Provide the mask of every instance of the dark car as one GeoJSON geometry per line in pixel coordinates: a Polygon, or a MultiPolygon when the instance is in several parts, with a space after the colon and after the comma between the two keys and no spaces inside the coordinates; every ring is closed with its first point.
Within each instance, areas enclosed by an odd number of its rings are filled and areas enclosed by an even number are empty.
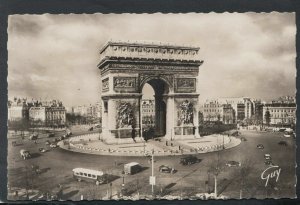
{"type": "Polygon", "coordinates": [[[56,136],[55,135],[55,133],[49,133],[48,136],[48,138],[56,136]]]}
{"type": "Polygon", "coordinates": [[[190,155],[185,157],[184,157],[180,159],[180,164],[185,165],[190,165],[196,163],[200,161],[197,157],[190,155]]]}
{"type": "Polygon", "coordinates": [[[279,142],[278,143],[278,144],[283,146],[287,146],[287,142],[285,141],[281,141],[279,142]]]}
{"type": "Polygon", "coordinates": [[[236,161],[228,161],[225,165],[229,167],[236,167],[241,166],[241,163],[236,161]]]}
{"type": "Polygon", "coordinates": [[[173,174],[177,171],[175,169],[170,167],[167,165],[161,165],[159,168],[159,172],[165,173],[169,173],[173,174]]]}
{"type": "Polygon", "coordinates": [[[268,160],[265,160],[265,165],[270,165],[271,166],[275,164],[273,164],[271,159],[268,160]]]}
{"type": "Polygon", "coordinates": [[[39,148],[39,151],[43,153],[47,151],[43,148],[39,148]]]}
{"type": "Polygon", "coordinates": [[[95,128],[91,127],[87,130],[89,131],[93,131],[93,129],[95,128]]]}
{"type": "Polygon", "coordinates": [[[264,149],[264,146],[262,144],[258,144],[257,147],[259,149],[264,149]]]}
{"type": "Polygon", "coordinates": [[[46,140],[45,144],[48,145],[50,145],[52,143],[48,140],[46,140]]]}
{"type": "Polygon", "coordinates": [[[241,137],[241,141],[246,141],[248,140],[244,137],[241,137]]]}

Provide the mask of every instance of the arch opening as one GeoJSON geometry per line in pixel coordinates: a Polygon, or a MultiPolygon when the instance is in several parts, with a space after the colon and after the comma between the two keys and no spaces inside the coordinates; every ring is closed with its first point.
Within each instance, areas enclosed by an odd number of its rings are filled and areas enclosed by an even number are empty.
{"type": "Polygon", "coordinates": [[[141,91],[142,95],[141,104],[141,109],[142,135],[145,140],[149,139],[164,136],[166,135],[166,104],[163,99],[163,95],[169,93],[169,88],[168,84],[164,81],[160,79],[150,79],[144,84],[141,91]]]}

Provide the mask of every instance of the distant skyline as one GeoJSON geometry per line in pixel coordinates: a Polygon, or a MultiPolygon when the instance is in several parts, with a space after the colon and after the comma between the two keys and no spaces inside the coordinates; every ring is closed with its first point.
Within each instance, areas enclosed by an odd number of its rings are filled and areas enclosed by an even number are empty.
{"type": "MultiPolygon", "coordinates": [[[[228,13],[218,14],[214,13],[204,14],[105,14],[29,15],[10,15],[8,21],[8,96],[11,100],[14,96],[40,99],[60,99],[68,107],[78,105],[94,103],[101,100],[100,72],[97,67],[100,49],[109,39],[127,41],[148,41],[173,43],[177,45],[200,46],[200,60],[205,60],[199,71],[200,101],[204,101],[208,98],[227,97],[241,97],[246,96],[265,100],[269,100],[287,95],[295,95],[296,89],[296,55],[295,40],[296,36],[295,13],[271,13],[228,13]]],[[[146,87],[144,92],[147,98],[153,95],[151,89],[146,87]]]]}

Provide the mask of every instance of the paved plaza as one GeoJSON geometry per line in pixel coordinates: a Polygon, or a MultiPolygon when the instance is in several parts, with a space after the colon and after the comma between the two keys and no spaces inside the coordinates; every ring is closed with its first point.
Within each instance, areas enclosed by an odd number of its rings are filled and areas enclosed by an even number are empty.
{"type": "MultiPolygon", "coordinates": [[[[296,182],[295,173],[295,140],[291,138],[284,138],[283,133],[275,132],[262,132],[241,130],[241,137],[247,138],[247,141],[240,141],[239,145],[228,149],[204,153],[193,153],[201,162],[188,166],[179,165],[181,155],[154,156],[154,172],[157,182],[154,190],[157,197],[164,197],[181,196],[193,198],[200,193],[212,192],[214,188],[213,176],[210,172],[213,163],[219,161],[223,171],[218,175],[218,194],[233,198],[239,198],[241,187],[245,198],[288,197],[295,197],[294,187],[296,182]],[[278,183],[269,187],[264,186],[265,182],[259,176],[268,166],[264,164],[264,156],[267,152],[271,155],[274,163],[282,168],[278,183]],[[173,167],[178,171],[174,174],[160,173],[157,168],[162,165],[167,165],[173,167]],[[231,160],[240,162],[242,167],[228,167],[224,164],[231,160]],[[245,176],[241,176],[239,169],[250,164],[250,170],[245,176]],[[278,141],[286,141],[288,146],[279,146],[278,141]],[[264,144],[264,149],[258,149],[257,144],[264,144]],[[246,185],[242,188],[240,183],[242,179],[246,185]]],[[[9,144],[8,163],[9,199],[24,199],[24,190],[29,190],[30,198],[36,200],[44,198],[41,193],[48,192],[54,193],[62,186],[62,199],[80,200],[81,196],[85,199],[107,199],[111,192],[112,198],[118,198],[122,186],[122,171],[125,163],[138,162],[144,167],[143,171],[134,175],[124,175],[125,187],[129,193],[128,197],[135,197],[146,198],[151,196],[151,187],[148,182],[151,174],[151,165],[147,157],[141,156],[110,155],[99,155],[75,152],[60,148],[51,148],[44,142],[49,138],[41,138],[36,144],[28,139],[23,140],[19,139],[21,143],[17,146],[12,146],[11,142],[16,139],[9,138],[9,144]],[[104,171],[109,174],[115,176],[111,188],[106,183],[97,187],[94,183],[84,182],[79,182],[73,179],[72,168],[80,167],[104,171]],[[32,154],[32,158],[23,161],[19,154],[20,149],[28,149],[32,154]],[[32,174],[29,167],[34,164],[41,168],[41,174],[37,175],[32,174]],[[37,150],[42,146],[48,151],[42,154],[37,150]],[[19,196],[15,196],[16,189],[20,191],[19,196]]],[[[199,145],[208,143],[209,136],[198,140],[186,140],[187,145],[199,145]]],[[[165,142],[150,141],[146,144],[157,147],[161,144],[165,146],[165,142]]],[[[223,138],[216,137],[216,141],[223,142],[223,138]]],[[[78,131],[78,135],[84,135],[78,131]]],[[[224,141],[229,140],[224,137],[224,141]]]]}

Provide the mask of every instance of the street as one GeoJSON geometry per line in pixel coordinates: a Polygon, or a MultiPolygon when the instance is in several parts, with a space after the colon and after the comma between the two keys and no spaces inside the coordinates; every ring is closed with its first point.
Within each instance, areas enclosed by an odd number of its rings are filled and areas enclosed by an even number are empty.
{"type": "MultiPolygon", "coordinates": [[[[241,136],[248,140],[243,142],[238,146],[230,149],[217,152],[201,154],[196,155],[201,162],[185,166],[179,164],[181,156],[154,157],[154,176],[156,176],[156,184],[154,188],[154,194],[160,196],[169,195],[191,197],[198,193],[213,192],[214,188],[214,174],[213,170],[218,167],[220,171],[217,177],[217,193],[232,198],[269,198],[273,197],[280,198],[291,198],[295,197],[295,186],[296,182],[295,167],[295,138],[284,138],[282,132],[266,132],[246,131],[241,131],[241,136]],[[280,175],[277,182],[270,178],[269,186],[265,187],[265,180],[261,180],[261,174],[269,165],[265,165],[264,154],[271,154],[273,163],[281,168],[280,175]],[[175,168],[177,172],[173,174],[157,172],[160,165],[168,165],[175,168]],[[241,163],[241,167],[229,167],[224,165],[228,161],[236,161],[241,163]],[[278,145],[278,141],[287,141],[287,146],[278,145]],[[258,149],[257,144],[263,144],[264,149],[258,149]],[[242,172],[242,167],[246,167],[247,172],[242,172]]],[[[134,195],[138,194],[141,198],[147,195],[151,195],[151,187],[149,184],[149,177],[151,174],[151,164],[146,157],[112,156],[91,155],[82,153],[71,152],[60,148],[51,148],[47,145],[45,145],[45,141],[53,138],[42,138],[37,141],[37,144],[27,139],[23,140],[22,143],[16,146],[12,146],[12,141],[16,139],[8,138],[8,187],[12,190],[19,188],[42,191],[40,192],[54,192],[62,186],[62,194],[61,198],[65,200],[80,200],[81,196],[85,199],[105,199],[110,195],[114,196],[120,193],[123,180],[122,172],[124,164],[131,162],[138,162],[145,168],[137,174],[124,176],[125,188],[128,195],[134,195]],[[90,182],[79,182],[72,178],[72,169],[79,167],[100,170],[115,177],[111,184],[103,184],[98,186],[94,183],[90,182]],[[21,159],[19,151],[22,149],[28,149],[32,154],[32,158],[25,160],[21,159]],[[33,165],[38,165],[42,172],[38,175],[33,174],[30,168],[33,165]],[[42,147],[48,150],[44,153],[40,153],[37,149],[42,147]]],[[[12,194],[7,199],[17,199],[12,194]]],[[[78,134],[72,130],[75,135],[78,134]]],[[[80,135],[84,132],[80,131],[80,135]]]]}

